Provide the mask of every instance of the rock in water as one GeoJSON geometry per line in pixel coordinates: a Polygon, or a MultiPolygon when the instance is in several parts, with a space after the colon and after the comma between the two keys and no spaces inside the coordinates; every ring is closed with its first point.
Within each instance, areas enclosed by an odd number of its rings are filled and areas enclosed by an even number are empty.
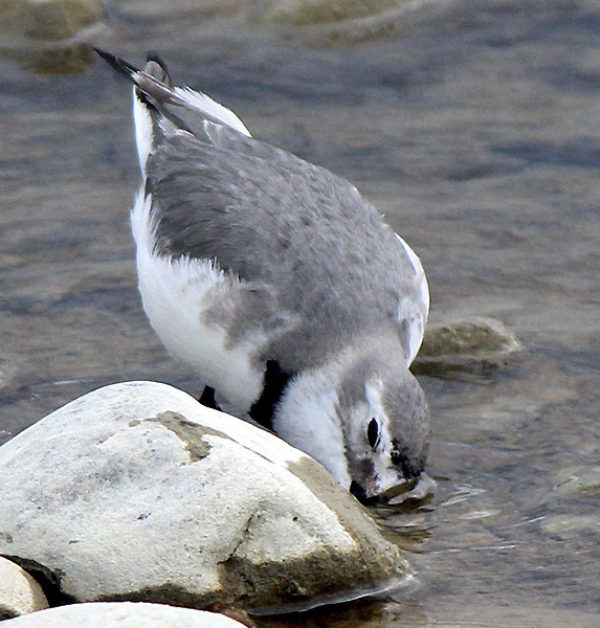
{"type": "Polygon", "coordinates": [[[13,37],[23,37],[35,40],[60,40],[73,36],[78,30],[104,19],[104,12],[101,1],[95,0],[0,0],[0,10],[3,16],[0,32],[13,37]]]}
{"type": "Polygon", "coordinates": [[[130,382],[108,386],[88,394],[55,411],[0,447],[0,552],[40,569],[58,587],[59,593],[76,601],[147,601],[202,608],[216,603],[248,609],[294,605],[300,608],[336,599],[357,597],[408,578],[411,570],[396,548],[381,537],[376,526],[350,494],[342,490],[322,466],[273,435],[223,413],[203,407],[185,393],[167,385],[150,382],[130,382]]]}
{"type": "Polygon", "coordinates": [[[512,355],[520,351],[522,346],[516,335],[500,321],[489,317],[474,317],[469,319],[428,326],[425,332],[421,349],[410,370],[417,374],[442,377],[461,371],[480,373],[489,371],[501,365],[512,355]]]}

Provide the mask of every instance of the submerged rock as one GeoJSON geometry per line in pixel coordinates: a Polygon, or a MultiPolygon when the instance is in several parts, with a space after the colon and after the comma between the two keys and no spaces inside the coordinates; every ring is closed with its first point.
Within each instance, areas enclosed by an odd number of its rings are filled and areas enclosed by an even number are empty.
{"type": "Polygon", "coordinates": [[[558,469],[555,474],[556,482],[552,489],[550,499],[554,501],[559,496],[588,496],[596,498],[600,497],[600,466],[577,466],[558,469]]]}
{"type": "MultiPolygon", "coordinates": [[[[15,617],[43,609],[48,607],[48,602],[39,584],[22,568],[10,560],[0,557],[0,620],[15,617]]],[[[10,543],[10,538],[6,539],[10,543]]]]}
{"type": "Polygon", "coordinates": [[[1,357],[0,359],[0,389],[4,388],[6,384],[8,378],[7,375],[7,370],[5,364],[7,363],[1,357]]]}
{"type": "Polygon", "coordinates": [[[294,606],[300,608],[338,599],[358,597],[396,582],[411,571],[394,546],[381,537],[376,526],[350,494],[340,488],[321,465],[273,435],[223,413],[205,408],[185,393],[167,385],[150,382],[128,382],[101,388],[60,408],[0,447],[0,551],[43,573],[63,597],[76,601],[147,601],[202,608],[217,604],[248,609],[294,606]]]}
{"type": "Polygon", "coordinates": [[[102,29],[104,13],[100,0],[0,0],[0,58],[16,62],[24,68],[39,74],[68,74],[82,72],[95,60],[94,52],[86,42],[92,31],[102,29]]]}
{"type": "Polygon", "coordinates": [[[359,0],[280,0],[271,3],[262,16],[262,21],[269,23],[300,25],[306,25],[339,22],[351,19],[377,14],[406,2],[406,0],[373,0],[366,2],[359,0]]]}
{"type": "Polygon", "coordinates": [[[440,376],[455,371],[475,371],[479,372],[493,369],[503,362],[511,354],[522,348],[518,338],[498,320],[485,317],[476,317],[471,319],[427,327],[420,351],[411,368],[414,373],[435,376],[440,376]]]}
{"type": "Polygon", "coordinates": [[[6,622],[2,627],[13,628],[48,628],[54,626],[64,628],[121,628],[125,627],[166,628],[242,628],[244,625],[220,614],[159,604],[122,602],[112,603],[87,603],[62,606],[35,613],[6,622]]]}
{"type": "Polygon", "coordinates": [[[368,2],[357,0],[273,0],[261,4],[248,14],[249,20],[284,29],[286,36],[296,38],[313,45],[350,45],[372,40],[387,38],[407,28],[409,16],[424,5],[424,0],[375,0],[368,2]]]}
{"type": "Polygon", "coordinates": [[[569,514],[554,514],[546,515],[541,522],[541,528],[545,534],[554,540],[567,541],[575,541],[587,536],[591,539],[597,537],[597,531],[600,524],[600,515],[596,514],[589,514],[585,515],[568,513],[569,514]]]}
{"type": "Polygon", "coordinates": [[[37,74],[73,74],[82,72],[95,61],[94,53],[88,44],[72,42],[67,45],[64,43],[37,47],[33,46],[20,46],[0,50],[0,57],[16,62],[24,68],[37,74]]]}
{"type": "Polygon", "coordinates": [[[103,19],[104,13],[100,2],[95,0],[0,0],[0,12],[2,16],[0,31],[14,37],[18,36],[36,40],[56,40],[65,39],[72,36],[81,29],[103,19]]]}

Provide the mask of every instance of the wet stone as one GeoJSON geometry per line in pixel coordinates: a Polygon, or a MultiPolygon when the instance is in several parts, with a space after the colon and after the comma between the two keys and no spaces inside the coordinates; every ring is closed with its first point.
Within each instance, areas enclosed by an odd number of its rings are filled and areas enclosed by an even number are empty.
{"type": "Polygon", "coordinates": [[[440,376],[455,370],[478,371],[490,370],[502,364],[509,356],[522,348],[519,339],[501,321],[486,317],[475,317],[471,319],[436,325],[431,325],[426,328],[421,349],[411,369],[414,373],[440,376]]]}
{"type": "Polygon", "coordinates": [[[95,60],[93,51],[89,45],[75,42],[67,44],[61,42],[38,46],[16,46],[12,48],[7,48],[0,51],[0,56],[15,62],[32,72],[36,74],[56,74],[63,75],[80,73],[88,68],[95,60]]]}
{"type": "Polygon", "coordinates": [[[541,527],[545,534],[556,540],[577,539],[587,535],[597,538],[598,533],[600,530],[600,514],[587,515],[573,514],[557,514],[547,516],[542,520],[541,527]]]}
{"type": "Polygon", "coordinates": [[[0,389],[4,388],[6,384],[7,380],[7,375],[6,371],[5,362],[1,357],[0,360],[0,389]]]}
{"type": "Polygon", "coordinates": [[[22,37],[34,40],[41,40],[45,41],[65,39],[72,36],[81,29],[103,19],[104,13],[101,4],[96,0],[45,0],[41,2],[37,0],[0,0],[0,12],[2,16],[0,32],[8,34],[12,37],[22,37]]]}
{"type": "Polygon", "coordinates": [[[407,17],[410,13],[412,3],[408,0],[376,0],[372,2],[363,2],[356,0],[287,0],[282,2],[273,2],[261,11],[252,11],[249,16],[250,20],[284,29],[286,36],[299,39],[310,45],[352,45],[367,41],[373,41],[385,39],[407,27],[407,17]]]}
{"type": "Polygon", "coordinates": [[[153,382],[130,382],[103,387],[60,408],[0,447],[0,552],[37,566],[65,600],[76,601],[142,601],[201,608],[219,604],[228,608],[259,609],[305,608],[324,601],[355,598],[399,584],[411,571],[395,546],[383,539],[376,526],[352,496],[340,487],[322,466],[273,435],[223,413],[206,408],[181,390],[153,382]]]}
{"type": "Polygon", "coordinates": [[[263,14],[262,21],[280,24],[305,25],[338,22],[350,19],[363,17],[379,13],[403,3],[402,0],[373,0],[367,3],[360,0],[284,0],[284,1],[272,2],[270,7],[263,14]]]}
{"type": "MultiPolygon", "coordinates": [[[[48,607],[48,602],[39,584],[22,567],[7,559],[0,556],[0,620],[15,617],[43,609],[48,607]]],[[[5,534],[3,538],[6,545],[10,545],[12,538],[5,534]]]]}
{"type": "Polygon", "coordinates": [[[562,469],[556,474],[556,483],[554,487],[553,492],[557,494],[566,496],[579,494],[581,495],[600,496],[600,466],[592,467],[577,467],[562,469]]]}
{"type": "Polygon", "coordinates": [[[163,605],[146,603],[116,602],[118,603],[88,603],[68,605],[50,609],[6,622],[3,626],[10,628],[47,628],[51,626],[59,626],[63,628],[114,628],[130,626],[143,626],[147,628],[240,628],[245,625],[223,615],[209,612],[163,605]]]}

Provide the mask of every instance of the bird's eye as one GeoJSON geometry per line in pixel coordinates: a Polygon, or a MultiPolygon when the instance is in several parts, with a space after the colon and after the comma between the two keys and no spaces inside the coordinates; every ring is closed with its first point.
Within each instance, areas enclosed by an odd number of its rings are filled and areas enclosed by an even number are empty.
{"type": "Polygon", "coordinates": [[[371,448],[375,449],[379,443],[380,437],[379,425],[376,419],[372,418],[369,422],[367,429],[367,439],[371,448]]]}

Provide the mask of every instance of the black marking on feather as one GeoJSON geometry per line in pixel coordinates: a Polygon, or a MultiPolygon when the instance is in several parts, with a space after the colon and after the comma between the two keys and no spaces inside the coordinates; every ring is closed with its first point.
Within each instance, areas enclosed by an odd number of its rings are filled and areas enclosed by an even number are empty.
{"type": "Polygon", "coordinates": [[[418,468],[410,459],[408,455],[403,451],[398,439],[393,439],[392,442],[391,459],[393,464],[401,469],[403,477],[407,480],[419,477],[422,471],[422,468],[418,468]]]}
{"type": "Polygon", "coordinates": [[[250,409],[249,416],[265,428],[273,430],[273,416],[277,405],[282,396],[291,376],[280,368],[278,361],[269,359],[266,363],[266,368],[264,378],[263,390],[260,396],[250,409]]]}
{"type": "Polygon", "coordinates": [[[221,411],[221,409],[216,401],[215,396],[215,389],[206,385],[199,399],[199,403],[206,407],[217,410],[221,411]]]}

